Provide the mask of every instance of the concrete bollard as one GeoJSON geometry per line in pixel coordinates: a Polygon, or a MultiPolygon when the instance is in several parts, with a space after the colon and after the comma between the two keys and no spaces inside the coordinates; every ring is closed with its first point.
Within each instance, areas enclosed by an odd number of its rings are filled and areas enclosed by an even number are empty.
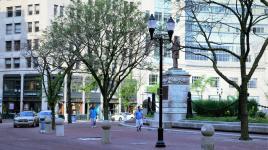
{"type": "Polygon", "coordinates": [[[43,134],[45,133],[45,118],[40,118],[39,126],[40,128],[40,133],[43,134]]]}
{"type": "Polygon", "coordinates": [[[201,150],[214,150],[214,141],[212,137],[213,136],[215,131],[213,126],[210,124],[206,124],[202,126],[201,131],[201,132],[203,136],[201,142],[201,150]]]}
{"type": "Polygon", "coordinates": [[[56,136],[64,136],[64,119],[60,118],[58,118],[55,120],[56,128],[56,136]]]}
{"type": "Polygon", "coordinates": [[[102,143],[105,144],[110,144],[111,143],[110,138],[110,131],[111,125],[108,120],[104,120],[104,124],[101,126],[103,130],[102,143]]]}
{"type": "Polygon", "coordinates": [[[47,117],[45,119],[45,133],[49,133],[52,132],[52,122],[51,118],[47,117]]]}

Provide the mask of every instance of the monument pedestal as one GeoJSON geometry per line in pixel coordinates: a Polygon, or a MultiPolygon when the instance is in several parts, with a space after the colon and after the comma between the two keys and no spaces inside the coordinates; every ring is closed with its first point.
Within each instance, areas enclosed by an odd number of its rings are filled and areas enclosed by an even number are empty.
{"type": "MultiPolygon", "coordinates": [[[[189,84],[189,80],[190,76],[189,73],[181,69],[177,68],[172,68],[167,71],[167,72],[163,74],[163,82],[162,80],[163,86],[163,98],[162,109],[163,127],[171,127],[172,122],[177,122],[175,121],[183,120],[186,118],[187,108],[187,95],[190,90],[189,84]]],[[[159,125],[159,114],[157,111],[154,115],[154,120],[151,124],[151,126],[156,127],[160,126],[159,125]]]]}

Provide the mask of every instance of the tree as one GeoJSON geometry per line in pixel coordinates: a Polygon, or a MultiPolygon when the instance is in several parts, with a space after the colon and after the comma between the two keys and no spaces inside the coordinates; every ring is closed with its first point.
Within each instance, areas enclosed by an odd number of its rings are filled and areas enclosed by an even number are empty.
{"type": "Polygon", "coordinates": [[[122,100],[122,102],[124,106],[125,112],[127,112],[130,105],[133,100],[136,96],[138,87],[137,80],[133,79],[131,75],[127,77],[122,83],[120,89],[120,93],[119,95],[122,100]]]}
{"type": "MultiPolygon", "coordinates": [[[[258,64],[266,49],[268,44],[268,39],[266,35],[260,35],[254,27],[266,21],[268,17],[267,13],[260,13],[253,8],[259,8],[266,9],[267,5],[262,5],[259,1],[249,0],[236,0],[224,1],[204,0],[199,1],[186,1],[185,11],[188,17],[189,17],[187,21],[194,26],[197,34],[192,36],[192,40],[191,45],[185,45],[182,47],[186,48],[186,53],[192,53],[201,56],[210,61],[211,61],[213,68],[220,77],[235,88],[239,93],[239,109],[241,121],[241,140],[249,140],[250,138],[248,132],[248,116],[247,105],[248,89],[247,85],[258,66],[258,64]],[[230,75],[224,73],[221,69],[221,67],[218,62],[220,61],[218,56],[221,54],[225,54],[234,59],[239,63],[239,68],[241,79],[241,84],[239,84],[227,77],[230,75]],[[231,40],[233,43],[238,42],[240,48],[238,51],[234,51],[225,46],[230,40],[222,38],[220,35],[216,36],[211,33],[218,33],[227,29],[235,31],[233,39],[231,40]],[[209,13],[209,15],[203,15],[199,13],[204,8],[208,8],[216,5],[222,13],[209,13]],[[253,50],[256,56],[252,63],[248,63],[249,58],[249,54],[253,53],[253,50]],[[261,44],[257,47],[252,48],[251,44],[252,40],[261,42],[261,44]]],[[[263,1],[263,4],[267,1],[263,1]]],[[[209,11],[214,9],[208,9],[209,11]]]]}
{"type": "Polygon", "coordinates": [[[46,31],[44,35],[40,44],[40,47],[36,47],[26,52],[26,57],[30,56],[37,59],[34,62],[36,66],[36,70],[38,70],[42,77],[42,85],[43,85],[42,89],[46,96],[47,100],[49,106],[52,111],[52,129],[55,129],[55,107],[57,103],[61,97],[60,95],[65,76],[67,74],[71,71],[76,61],[76,57],[69,51],[68,43],[64,40],[64,36],[58,28],[58,24],[56,22],[52,22],[52,24],[46,31]]]}
{"type": "Polygon", "coordinates": [[[68,14],[57,23],[62,25],[61,29],[64,33],[65,39],[71,43],[75,48],[73,52],[84,64],[95,80],[99,87],[103,97],[103,101],[104,119],[107,120],[108,116],[109,102],[112,98],[121,82],[127,77],[134,68],[141,64],[141,63],[149,54],[149,49],[145,48],[146,31],[147,31],[145,21],[146,20],[142,12],[139,11],[137,3],[129,3],[122,0],[99,0],[93,2],[89,0],[87,3],[79,2],[73,2],[65,14],[68,14]],[[79,48],[75,46],[82,44],[83,46],[79,48]]]}
{"type": "Polygon", "coordinates": [[[194,81],[191,86],[191,89],[195,91],[201,98],[202,100],[203,98],[203,94],[208,85],[212,86],[211,85],[215,82],[212,81],[214,81],[212,77],[210,77],[206,78],[204,74],[203,76],[202,76],[195,80],[194,81]]]}

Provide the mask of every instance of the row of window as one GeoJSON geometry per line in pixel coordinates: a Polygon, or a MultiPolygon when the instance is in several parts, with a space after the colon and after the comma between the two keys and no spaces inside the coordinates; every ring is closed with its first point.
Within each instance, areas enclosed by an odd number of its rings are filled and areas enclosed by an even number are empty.
{"type": "Polygon", "coordinates": [[[38,49],[39,47],[39,39],[28,39],[27,42],[27,46],[26,44],[24,48],[24,46],[21,42],[20,40],[8,41],[5,42],[6,46],[5,44],[6,51],[12,51],[13,48],[14,50],[15,51],[21,51],[19,50],[27,48],[27,50],[31,50],[33,48],[34,49],[38,49]],[[12,48],[12,46],[14,42],[14,46],[12,48]],[[32,42],[34,45],[32,48],[32,42]]]}
{"type": "MultiPolygon", "coordinates": [[[[7,17],[14,17],[12,16],[17,17],[22,15],[22,13],[21,6],[14,6],[16,7],[8,7],[6,8],[7,12],[7,17]],[[14,8],[14,11],[13,9],[14,8]]],[[[36,14],[36,15],[40,14],[40,5],[38,4],[29,4],[28,7],[28,13],[26,14],[31,15],[36,14]]]]}
{"type": "MultiPolygon", "coordinates": [[[[154,85],[158,83],[158,75],[154,74],[150,74],[149,77],[149,85],[154,85]]],[[[257,88],[257,78],[252,78],[248,83],[248,88],[257,88]]],[[[210,86],[213,87],[218,87],[216,88],[220,87],[219,82],[219,77],[212,77],[212,82],[210,86]]],[[[201,78],[200,76],[192,76],[192,83],[193,83],[197,80],[201,78]]],[[[238,83],[238,78],[231,77],[230,79],[235,82],[238,83]]],[[[231,88],[233,88],[233,86],[231,85],[228,86],[231,88]]]]}
{"type": "MultiPolygon", "coordinates": [[[[28,28],[27,30],[29,33],[34,32],[38,32],[40,31],[39,22],[40,21],[36,21],[34,22],[28,22],[27,24],[28,28]]],[[[14,34],[20,34],[22,31],[21,27],[21,23],[14,23],[14,34]]],[[[6,24],[6,33],[7,35],[11,35],[13,32],[13,24],[6,24]]]]}
{"type": "MultiPolygon", "coordinates": [[[[27,57],[26,60],[26,67],[28,68],[37,67],[37,57],[31,58],[33,57],[27,57]]],[[[12,58],[5,58],[5,68],[7,69],[11,69],[12,67],[12,58]]],[[[13,68],[20,68],[20,63],[21,65],[20,61],[20,58],[13,58],[13,68]]]]}
{"type": "Polygon", "coordinates": [[[34,21],[36,22],[28,22],[27,24],[28,28],[28,32],[31,33],[32,32],[39,32],[40,28],[39,30],[39,21],[34,21]],[[33,30],[33,23],[34,25],[34,31],[33,30]]]}
{"type": "MultiPolygon", "coordinates": [[[[21,32],[21,23],[14,23],[14,34],[20,34],[21,32]]],[[[11,24],[6,24],[6,34],[9,35],[13,34],[13,24],[9,23],[11,24]]]]}

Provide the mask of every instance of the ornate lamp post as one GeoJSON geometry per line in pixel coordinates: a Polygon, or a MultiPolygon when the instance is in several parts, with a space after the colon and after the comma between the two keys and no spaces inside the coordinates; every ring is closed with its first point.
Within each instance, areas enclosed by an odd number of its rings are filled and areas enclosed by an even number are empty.
{"type": "MultiPolygon", "coordinates": [[[[162,84],[162,79],[163,61],[162,63],[163,40],[167,40],[168,39],[163,39],[162,34],[156,34],[154,37],[154,32],[157,25],[154,17],[152,13],[151,15],[148,22],[148,26],[150,34],[151,40],[154,40],[159,41],[160,46],[159,53],[159,83],[160,87],[159,92],[159,121],[158,136],[158,140],[156,144],[156,147],[164,147],[166,146],[163,139],[163,135],[162,118],[162,99],[163,95],[162,84]]],[[[174,32],[175,24],[175,23],[171,16],[167,22],[167,30],[169,38],[168,40],[171,42],[171,39],[174,32]]]]}

